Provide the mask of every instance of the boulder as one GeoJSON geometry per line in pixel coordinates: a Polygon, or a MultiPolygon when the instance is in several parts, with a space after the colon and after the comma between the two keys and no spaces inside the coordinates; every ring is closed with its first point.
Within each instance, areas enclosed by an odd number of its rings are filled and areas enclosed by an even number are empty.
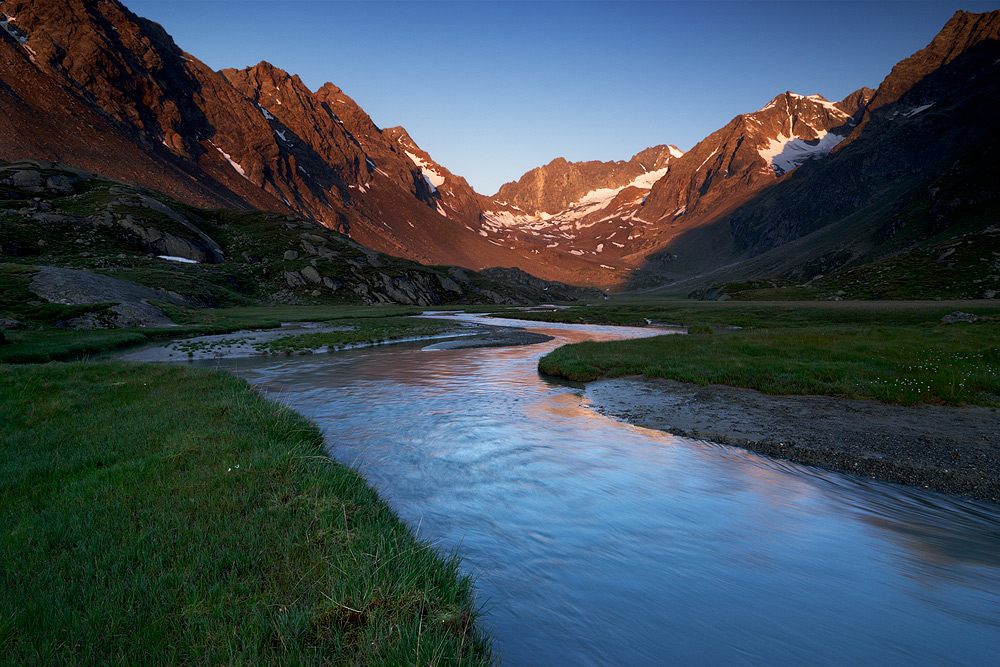
{"type": "Polygon", "coordinates": [[[284,277],[289,287],[297,287],[306,285],[306,281],[300,272],[296,271],[284,271],[284,277]]]}
{"type": "Polygon", "coordinates": [[[304,279],[313,284],[322,284],[323,278],[314,266],[307,266],[299,272],[304,279]]]}
{"type": "Polygon", "coordinates": [[[460,295],[463,293],[462,288],[453,280],[440,274],[437,275],[438,280],[442,288],[450,292],[460,295]]]}
{"type": "Polygon", "coordinates": [[[32,170],[23,170],[15,173],[9,179],[12,185],[26,191],[33,192],[42,192],[42,176],[38,171],[32,170]]]}
{"type": "Polygon", "coordinates": [[[61,175],[54,175],[47,178],[45,184],[46,189],[54,191],[61,194],[74,194],[74,185],[79,179],[61,175]]]}

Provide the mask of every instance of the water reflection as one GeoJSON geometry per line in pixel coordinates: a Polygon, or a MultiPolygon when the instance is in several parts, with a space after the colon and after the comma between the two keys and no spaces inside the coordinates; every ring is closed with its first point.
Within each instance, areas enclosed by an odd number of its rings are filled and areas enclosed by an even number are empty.
{"type": "Polygon", "coordinates": [[[536,373],[537,356],[563,342],[598,336],[623,336],[634,332],[545,327],[557,340],[538,346],[485,350],[423,351],[416,345],[283,360],[236,360],[228,366],[321,424],[334,457],[357,466],[412,526],[447,550],[458,546],[487,604],[505,664],[811,663],[987,663],[994,658],[1000,630],[1000,514],[994,506],[771,460],[734,448],[678,438],[614,421],[588,410],[580,389],[542,380],[536,373]]]}

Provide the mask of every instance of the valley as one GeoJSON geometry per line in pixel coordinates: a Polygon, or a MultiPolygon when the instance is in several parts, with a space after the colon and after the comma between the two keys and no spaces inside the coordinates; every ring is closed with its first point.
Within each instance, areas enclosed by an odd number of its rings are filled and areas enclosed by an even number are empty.
{"type": "MultiPolygon", "coordinates": [[[[13,593],[0,604],[0,664],[464,664],[863,663],[987,663],[1000,609],[1000,300],[1000,115],[1000,11],[956,12],[926,46],[896,64],[874,89],[860,84],[840,100],[785,90],[680,150],[666,123],[629,159],[572,161],[558,156],[485,195],[421,147],[404,127],[383,127],[334,82],[314,86],[269,61],[215,70],[119,0],[0,0],[0,450],[3,454],[0,587],[13,593]]],[[[404,60],[429,87],[432,75],[411,50],[404,60]]],[[[350,67],[366,67],[371,53],[351,54],[350,67]]]]}

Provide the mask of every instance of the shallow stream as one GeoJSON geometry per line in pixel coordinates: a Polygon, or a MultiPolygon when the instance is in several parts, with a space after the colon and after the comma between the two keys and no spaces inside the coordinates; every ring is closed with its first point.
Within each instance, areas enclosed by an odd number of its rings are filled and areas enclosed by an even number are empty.
{"type": "Polygon", "coordinates": [[[527,324],[557,339],[540,345],[494,349],[436,350],[419,343],[300,357],[233,359],[195,363],[231,369],[321,425],[332,457],[357,467],[416,531],[446,551],[458,550],[487,611],[484,625],[493,631],[505,665],[820,664],[995,664],[1000,647],[1000,506],[805,467],[730,448],[634,427],[591,412],[582,388],[545,380],[536,371],[538,356],[568,341],[650,335],[649,329],[527,324]]]}

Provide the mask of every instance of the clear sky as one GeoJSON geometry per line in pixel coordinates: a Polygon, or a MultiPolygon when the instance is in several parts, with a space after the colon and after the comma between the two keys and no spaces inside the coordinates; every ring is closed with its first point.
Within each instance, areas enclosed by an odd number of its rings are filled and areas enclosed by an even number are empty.
{"type": "Polygon", "coordinates": [[[181,47],[215,69],[251,66],[264,59],[300,77],[313,90],[330,80],[358,102],[381,128],[402,125],[435,160],[466,179],[481,193],[492,194],[504,183],[559,156],[574,160],[622,160],[653,144],[674,144],[685,151],[740,113],[756,111],[785,90],[838,100],[862,86],[876,87],[896,62],[925,46],[957,9],[981,12],[1000,8],[1000,0],[876,2],[758,1],[701,2],[439,1],[373,2],[326,0],[122,0],[134,13],[161,23],[181,47]]]}

